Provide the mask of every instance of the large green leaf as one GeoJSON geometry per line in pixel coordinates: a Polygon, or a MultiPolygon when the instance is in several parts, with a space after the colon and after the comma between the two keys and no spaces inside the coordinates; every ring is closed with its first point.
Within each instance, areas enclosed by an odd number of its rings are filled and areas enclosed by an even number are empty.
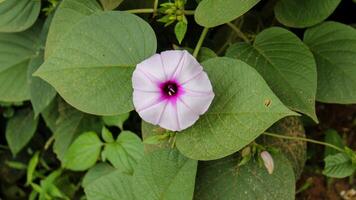
{"type": "Polygon", "coordinates": [[[287,159],[278,154],[273,154],[274,166],[275,166],[273,174],[269,175],[266,169],[256,161],[252,160],[247,164],[237,168],[238,161],[236,156],[230,156],[226,158],[215,161],[203,162],[199,163],[195,195],[195,199],[214,200],[218,199],[231,200],[235,199],[252,200],[295,200],[295,180],[293,170],[287,159]]]}
{"type": "Polygon", "coordinates": [[[34,119],[34,113],[29,109],[24,109],[26,110],[21,110],[16,112],[14,116],[8,121],[6,129],[6,139],[8,144],[11,151],[14,156],[29,142],[35,133],[37,126],[38,122],[38,118],[34,119]]]}
{"type": "Polygon", "coordinates": [[[292,111],[288,110],[274,94],[263,79],[258,72],[244,62],[230,58],[214,58],[202,63],[207,72],[212,83],[215,96],[209,111],[200,118],[195,125],[177,134],[177,139],[176,143],[177,147],[182,153],[188,157],[199,160],[208,160],[221,158],[231,154],[239,150],[251,142],[278,120],[289,115],[296,115],[292,111]]]}
{"type": "MultiPolygon", "coordinates": [[[[297,180],[302,173],[307,157],[307,146],[306,142],[298,140],[293,140],[283,139],[262,135],[264,136],[260,138],[263,142],[264,146],[278,148],[286,157],[290,162],[294,170],[295,175],[297,180]]],[[[306,138],[305,132],[302,121],[299,117],[292,117],[287,117],[282,119],[276,123],[270,128],[269,127],[268,132],[275,133],[279,134],[283,136],[301,137],[306,138]]]]}
{"type": "Polygon", "coordinates": [[[336,8],[341,1],[342,0],[280,0],[275,7],[275,15],[278,21],[285,25],[290,27],[301,28],[309,27],[319,23],[324,20],[333,13],[336,8]]]}
{"type": "Polygon", "coordinates": [[[349,176],[350,176],[356,172],[356,167],[352,165],[352,162],[350,158],[346,154],[342,153],[341,153],[336,154],[327,156],[324,160],[325,162],[325,169],[323,170],[323,174],[330,177],[339,178],[343,178],[349,176]]]}
{"type": "Polygon", "coordinates": [[[89,168],[95,164],[100,154],[101,148],[103,144],[98,136],[95,132],[85,132],[80,135],[71,145],[66,152],[62,163],[65,168],[77,171],[83,171],[89,168]]]}
{"type": "Polygon", "coordinates": [[[89,200],[135,200],[134,195],[135,193],[132,187],[132,177],[119,171],[115,171],[97,179],[90,184],[88,186],[84,187],[85,193],[88,199],[89,200]]]}
{"type": "Polygon", "coordinates": [[[195,12],[195,19],[199,25],[206,27],[214,27],[231,21],[237,18],[242,15],[248,11],[261,0],[205,0],[200,2],[195,12]]]}
{"type": "Polygon", "coordinates": [[[317,75],[316,64],[312,54],[299,38],[291,32],[282,28],[273,27],[265,30],[258,34],[253,44],[239,43],[234,44],[228,49],[226,54],[227,56],[240,59],[252,66],[260,73],[283,103],[292,109],[306,114],[316,121],[317,121],[317,117],[315,113],[315,100],[317,85],[317,75]]]}
{"type": "Polygon", "coordinates": [[[89,170],[88,171],[85,175],[82,181],[82,186],[85,188],[92,183],[93,183],[98,179],[107,174],[109,174],[117,170],[109,164],[107,163],[99,163],[97,164],[89,170]]]}
{"type": "Polygon", "coordinates": [[[34,24],[40,12],[41,6],[41,0],[6,0],[4,1],[0,1],[0,32],[18,32],[23,31],[27,29],[34,24]]]}
{"type": "Polygon", "coordinates": [[[63,160],[64,155],[67,150],[71,144],[81,133],[91,131],[100,132],[102,125],[99,117],[94,116],[83,113],[75,109],[69,105],[59,98],[58,97],[42,114],[47,124],[54,133],[55,140],[53,148],[54,152],[56,153],[59,160],[63,160]]]}
{"type": "Polygon", "coordinates": [[[129,131],[122,131],[119,136],[115,142],[107,143],[102,153],[103,157],[107,159],[118,169],[122,171],[127,173],[132,174],[137,163],[144,155],[144,147],[142,142],[140,138],[135,134],[129,131]]]}
{"type": "Polygon", "coordinates": [[[101,7],[96,0],[64,0],[57,9],[50,27],[46,44],[45,52],[45,56],[46,60],[52,53],[61,40],[62,37],[74,27],[82,20],[88,16],[98,12],[102,11],[101,7]]]}
{"type": "Polygon", "coordinates": [[[36,55],[39,32],[38,25],[29,30],[19,33],[0,33],[0,101],[11,102],[17,102],[26,100],[30,99],[30,97],[27,79],[27,72],[28,66],[31,60],[32,56],[36,55]]]}
{"type": "Polygon", "coordinates": [[[349,26],[335,22],[325,22],[325,23],[309,29],[305,32],[304,38],[304,42],[308,45],[315,57],[317,64],[318,79],[317,94],[316,99],[319,101],[329,103],[336,103],[349,104],[356,103],[356,49],[356,30],[349,26]]]}
{"type": "Polygon", "coordinates": [[[134,15],[126,12],[113,11],[92,15],[79,22],[76,26],[61,39],[61,42],[51,56],[45,62],[35,74],[50,83],[66,101],[78,109],[89,113],[101,115],[114,115],[128,112],[133,109],[132,100],[132,93],[131,78],[135,65],[156,52],[156,40],[155,35],[152,29],[145,21],[134,15]]]}
{"type": "Polygon", "coordinates": [[[158,199],[165,200],[173,200],[192,199],[193,195],[197,165],[197,161],[189,159],[180,154],[177,150],[167,149],[159,150],[145,156],[138,164],[134,174],[134,181],[133,185],[135,189],[135,193],[136,199],[145,200],[154,200],[158,199]]]}

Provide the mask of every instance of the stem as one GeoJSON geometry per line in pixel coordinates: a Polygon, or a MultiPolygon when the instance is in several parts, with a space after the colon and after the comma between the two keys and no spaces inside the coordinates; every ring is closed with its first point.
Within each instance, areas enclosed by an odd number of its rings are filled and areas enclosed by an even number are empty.
{"type": "Polygon", "coordinates": [[[159,0],[155,0],[154,3],[153,12],[153,16],[156,16],[157,15],[157,11],[159,2],[159,0]]]}
{"type": "Polygon", "coordinates": [[[273,137],[292,140],[298,140],[313,143],[321,145],[327,146],[341,152],[345,152],[344,150],[332,144],[319,141],[311,139],[300,137],[286,136],[273,133],[264,132],[263,134],[266,135],[273,137]]]}
{"type": "Polygon", "coordinates": [[[246,35],[236,26],[230,22],[229,22],[227,23],[226,23],[231,29],[235,31],[238,36],[247,43],[251,43],[250,42],[246,35]]]}
{"type": "Polygon", "coordinates": [[[198,55],[201,47],[206,36],[208,32],[209,28],[205,27],[204,28],[202,32],[198,42],[194,51],[193,54],[193,55],[196,59],[198,55]]]}
{"type": "Polygon", "coordinates": [[[153,13],[156,11],[152,8],[144,8],[142,9],[138,9],[126,10],[127,12],[135,14],[148,13],[153,13]]]}
{"type": "Polygon", "coordinates": [[[195,10],[184,10],[184,14],[187,15],[194,15],[195,14],[195,10]]]}

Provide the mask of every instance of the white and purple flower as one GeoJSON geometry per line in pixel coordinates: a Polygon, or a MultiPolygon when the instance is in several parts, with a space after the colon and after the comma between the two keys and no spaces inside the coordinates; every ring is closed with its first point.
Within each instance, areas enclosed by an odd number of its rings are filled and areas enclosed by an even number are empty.
{"type": "Polygon", "coordinates": [[[191,54],[186,51],[172,50],[170,51],[165,51],[160,54],[156,54],[137,65],[132,78],[134,91],[133,98],[134,107],[143,120],[166,129],[173,131],[180,131],[193,125],[198,120],[199,116],[207,111],[214,97],[212,86],[208,77],[201,66],[191,54]]]}

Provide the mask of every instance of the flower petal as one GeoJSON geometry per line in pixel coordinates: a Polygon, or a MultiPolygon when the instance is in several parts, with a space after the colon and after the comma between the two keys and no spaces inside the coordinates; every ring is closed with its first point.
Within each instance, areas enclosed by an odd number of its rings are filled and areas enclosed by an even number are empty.
{"type": "Polygon", "coordinates": [[[206,72],[203,71],[188,81],[182,84],[182,86],[184,89],[185,90],[193,92],[201,93],[202,94],[206,93],[210,93],[213,91],[211,83],[206,72]]]}
{"type": "Polygon", "coordinates": [[[203,71],[203,69],[201,65],[198,62],[189,52],[185,51],[184,52],[184,58],[183,63],[177,70],[174,75],[174,80],[175,78],[178,82],[183,83],[188,81],[196,76],[203,71]]]}
{"type": "Polygon", "coordinates": [[[205,113],[208,109],[214,98],[214,93],[204,94],[200,94],[188,92],[185,93],[185,94],[180,97],[180,101],[184,102],[183,103],[197,114],[201,115],[205,113]]]}
{"type": "Polygon", "coordinates": [[[164,117],[162,115],[167,105],[167,101],[158,101],[158,103],[152,105],[143,109],[144,110],[138,110],[138,113],[142,119],[146,121],[155,125],[159,124],[161,119],[164,117]]]}
{"type": "Polygon", "coordinates": [[[156,54],[151,57],[145,60],[138,64],[136,68],[142,71],[146,74],[148,74],[155,78],[157,80],[162,81],[166,80],[166,75],[163,67],[161,58],[160,54],[156,54]]]}
{"type": "Polygon", "coordinates": [[[174,74],[181,65],[183,65],[184,60],[185,56],[185,51],[175,50],[168,50],[170,51],[165,51],[161,53],[161,57],[165,72],[166,72],[168,80],[172,78],[174,74]]]}
{"type": "Polygon", "coordinates": [[[180,126],[180,130],[183,130],[193,125],[199,118],[199,113],[197,113],[193,110],[187,105],[182,101],[178,100],[176,106],[177,106],[178,118],[180,126]]]}
{"type": "Polygon", "coordinates": [[[181,130],[181,128],[178,120],[178,116],[176,104],[170,103],[168,103],[163,113],[162,114],[160,121],[160,122],[157,124],[163,128],[173,131],[177,131],[181,130]]]}
{"type": "Polygon", "coordinates": [[[138,112],[148,107],[158,103],[160,101],[160,93],[158,92],[151,92],[141,91],[136,89],[133,93],[133,103],[135,108],[138,112]]]}
{"type": "Polygon", "coordinates": [[[145,91],[154,91],[158,92],[160,91],[158,86],[159,84],[159,83],[155,78],[150,76],[149,74],[145,74],[142,70],[136,70],[133,72],[132,81],[134,90],[135,89],[145,91]]]}

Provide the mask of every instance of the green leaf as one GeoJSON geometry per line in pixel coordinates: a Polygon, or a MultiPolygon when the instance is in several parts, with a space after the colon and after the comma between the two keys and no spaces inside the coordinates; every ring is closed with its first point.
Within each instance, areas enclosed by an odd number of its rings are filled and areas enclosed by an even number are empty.
{"type": "Polygon", "coordinates": [[[37,77],[31,76],[40,66],[44,61],[44,48],[48,32],[49,27],[51,23],[53,15],[49,15],[42,28],[39,42],[37,46],[37,54],[33,56],[30,62],[29,62],[27,74],[31,104],[32,104],[36,117],[50,104],[55,97],[56,93],[55,89],[46,82],[41,79],[37,77]]]}
{"type": "Polygon", "coordinates": [[[131,200],[135,199],[134,196],[135,191],[132,186],[132,177],[119,171],[115,171],[97,179],[89,185],[84,188],[85,193],[88,200],[115,200],[124,199],[131,200]]]}
{"type": "Polygon", "coordinates": [[[304,35],[304,42],[308,45],[315,57],[317,64],[318,78],[317,95],[316,97],[317,101],[328,103],[334,103],[349,104],[356,103],[356,69],[355,65],[356,49],[356,30],[350,26],[345,25],[337,22],[326,22],[307,30],[304,35]]]}
{"type": "Polygon", "coordinates": [[[35,170],[39,161],[39,151],[37,151],[32,157],[29,162],[27,169],[26,184],[27,185],[29,185],[34,180],[34,176],[35,170]]]}
{"type": "Polygon", "coordinates": [[[123,125],[125,121],[129,118],[130,113],[128,112],[129,113],[124,113],[119,115],[109,116],[103,116],[102,118],[105,124],[105,125],[110,126],[115,126],[121,129],[122,131],[123,129],[123,125]]]}
{"type": "Polygon", "coordinates": [[[261,74],[275,93],[285,105],[292,109],[305,114],[312,118],[314,121],[318,121],[315,111],[315,99],[317,87],[317,75],[316,64],[312,54],[299,38],[291,32],[282,28],[273,27],[265,30],[258,34],[253,44],[239,43],[234,44],[228,49],[226,54],[227,56],[240,59],[252,66],[261,74]]]}
{"type": "Polygon", "coordinates": [[[205,0],[200,2],[195,12],[195,19],[198,24],[205,27],[214,27],[231,21],[239,17],[244,14],[257,4],[261,0],[205,0]]]}
{"type": "Polygon", "coordinates": [[[218,57],[216,53],[212,50],[206,47],[202,47],[199,52],[197,59],[199,62],[203,62],[209,59],[213,58],[218,57]]]}
{"type": "MultiPolygon", "coordinates": [[[[264,146],[266,146],[274,148],[278,148],[290,162],[293,168],[297,180],[303,171],[307,157],[307,146],[306,142],[298,140],[293,140],[283,139],[267,136],[260,137],[263,142],[264,146]]],[[[299,117],[293,117],[287,117],[282,119],[276,123],[270,128],[269,127],[268,132],[275,133],[286,136],[301,137],[305,138],[306,136],[302,121],[299,117]]]]}
{"type": "Polygon", "coordinates": [[[324,159],[325,163],[325,167],[323,173],[325,175],[330,177],[339,178],[343,178],[349,176],[351,176],[356,170],[356,169],[352,164],[351,159],[344,153],[337,153],[339,154],[331,155],[328,156],[324,159]]]}
{"type": "Polygon", "coordinates": [[[208,60],[202,64],[207,72],[212,83],[215,97],[207,113],[202,116],[195,125],[177,134],[176,146],[181,152],[188,157],[199,160],[209,160],[221,158],[231,154],[241,149],[255,139],[274,123],[283,117],[296,114],[286,108],[274,94],[257,71],[245,63],[235,59],[227,58],[214,58],[208,60]]]}
{"type": "Polygon", "coordinates": [[[138,161],[143,157],[144,153],[144,147],[142,142],[140,138],[135,134],[131,132],[127,131],[122,131],[116,141],[112,143],[107,143],[102,153],[104,157],[112,163],[114,167],[126,173],[132,174],[135,166],[136,166],[138,161]]]}
{"type": "MultiPolygon", "coordinates": [[[[31,60],[31,57],[37,54],[37,47],[39,32],[38,26],[34,26],[33,28],[24,32],[18,33],[0,33],[0,101],[11,102],[19,102],[31,99],[30,98],[30,92],[29,94],[27,75],[28,66],[31,60]]],[[[13,1],[7,0],[8,3],[13,1]]]]}
{"type": "MultiPolygon", "coordinates": [[[[324,141],[327,143],[332,144],[342,149],[345,147],[344,143],[338,132],[335,130],[330,129],[325,132],[325,137],[324,141]]],[[[330,155],[334,155],[339,153],[340,152],[330,147],[326,146],[324,152],[324,157],[326,157],[330,155]]]]}
{"type": "Polygon", "coordinates": [[[59,6],[56,11],[50,27],[46,44],[45,53],[45,57],[46,59],[52,54],[54,50],[60,42],[62,37],[80,22],[88,16],[98,12],[102,11],[101,7],[96,0],[64,0],[59,6]]]}
{"type": "Polygon", "coordinates": [[[118,7],[123,1],[124,0],[100,0],[101,3],[105,11],[106,10],[112,10],[118,7]]]}
{"type": "Polygon", "coordinates": [[[342,0],[280,0],[276,5],[274,11],[275,11],[275,15],[278,21],[284,25],[291,27],[299,28],[303,28],[312,26],[317,24],[323,21],[332,14],[341,1],[342,0]]]}
{"type": "Polygon", "coordinates": [[[95,132],[87,132],[82,134],[74,141],[66,152],[63,161],[63,167],[73,170],[78,171],[83,171],[89,168],[95,164],[100,154],[101,148],[103,144],[102,143],[99,138],[95,132]]]}
{"type": "Polygon", "coordinates": [[[142,137],[143,137],[145,153],[149,153],[159,149],[166,148],[170,148],[171,146],[166,138],[165,136],[167,133],[168,132],[164,129],[158,126],[155,126],[149,123],[142,121],[142,137]],[[146,142],[146,140],[155,140],[163,139],[157,144],[149,144],[150,141],[146,142]]]}
{"type": "Polygon", "coordinates": [[[134,15],[126,12],[115,11],[91,15],[78,23],[69,33],[64,36],[56,49],[35,74],[50,83],[66,101],[78,109],[85,112],[100,115],[115,115],[129,112],[133,109],[132,100],[132,93],[131,78],[135,65],[156,52],[156,38],[152,29],[145,21],[134,15]]]}
{"type": "Polygon", "coordinates": [[[181,43],[184,38],[187,31],[187,26],[189,25],[183,21],[179,21],[175,26],[175,27],[174,31],[177,39],[179,43],[180,45],[181,43]]]}
{"type": "Polygon", "coordinates": [[[34,113],[29,109],[24,109],[16,112],[14,116],[8,121],[6,128],[6,140],[12,153],[14,156],[22,150],[32,138],[36,131],[38,122],[38,118],[34,119],[34,113]]]}
{"type": "Polygon", "coordinates": [[[56,154],[59,160],[63,161],[63,157],[71,143],[78,137],[81,133],[91,131],[100,132],[102,125],[98,117],[86,114],[79,111],[70,106],[60,99],[53,103],[55,104],[50,106],[50,109],[46,109],[45,115],[43,115],[45,120],[52,128],[51,128],[54,132],[55,141],[54,143],[53,150],[56,154]]]}
{"type": "Polygon", "coordinates": [[[110,143],[114,142],[114,139],[112,133],[104,126],[102,129],[101,133],[102,137],[105,142],[110,143]]]}
{"type": "Polygon", "coordinates": [[[287,159],[279,154],[272,154],[275,168],[273,172],[270,176],[264,166],[253,160],[252,160],[247,164],[237,168],[238,160],[235,155],[219,160],[199,163],[195,195],[195,199],[213,200],[218,199],[272,199],[295,200],[295,180],[293,170],[287,159]]]}
{"type": "Polygon", "coordinates": [[[25,30],[32,26],[35,22],[40,12],[41,6],[41,1],[37,0],[6,0],[0,3],[0,32],[20,32],[25,30]]]}
{"type": "Polygon", "coordinates": [[[101,178],[102,177],[115,171],[117,171],[112,166],[106,163],[98,163],[87,172],[84,177],[82,182],[82,186],[85,188],[89,186],[90,184],[95,183],[96,180],[101,178]]]}
{"type": "Polygon", "coordinates": [[[197,161],[189,159],[180,154],[177,150],[166,149],[164,150],[159,150],[147,155],[140,161],[135,170],[133,187],[135,188],[135,193],[136,199],[156,200],[157,199],[167,199],[171,200],[192,199],[194,190],[195,180],[197,165],[197,161]]]}

